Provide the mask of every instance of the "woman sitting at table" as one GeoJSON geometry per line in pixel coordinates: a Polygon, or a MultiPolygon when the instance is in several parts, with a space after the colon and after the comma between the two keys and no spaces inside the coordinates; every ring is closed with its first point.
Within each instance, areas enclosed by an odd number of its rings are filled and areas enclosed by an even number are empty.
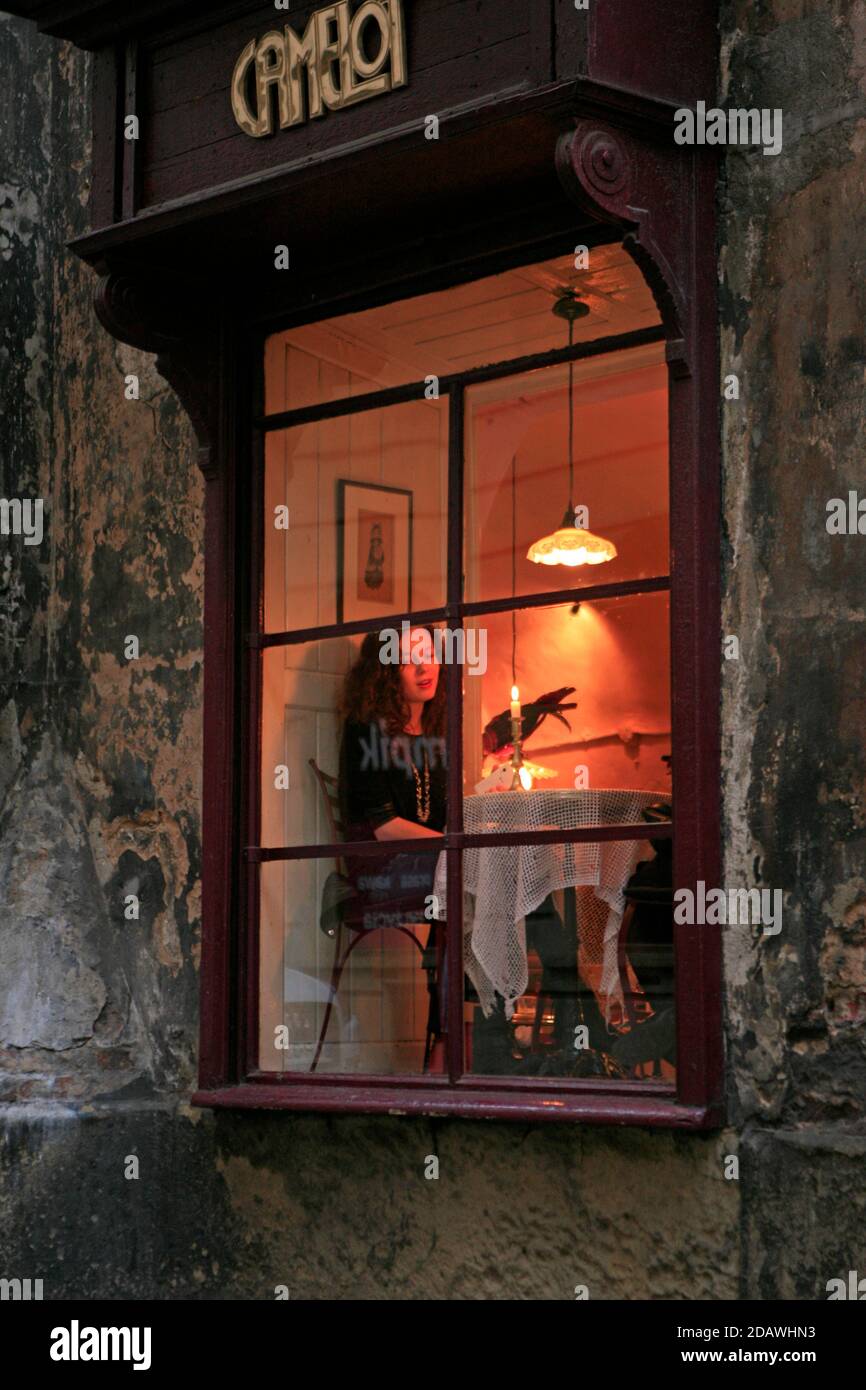
{"type": "MultiPolygon", "coordinates": [[[[342,821],[347,839],[379,841],[441,839],[446,820],[445,690],[434,654],[432,632],[416,626],[402,635],[399,665],[381,659],[390,654],[385,631],[368,633],[346,678],[339,707],[343,723],[338,782],[342,821]]],[[[437,856],[436,852],[404,853],[347,858],[348,875],[358,897],[353,917],[358,926],[423,924],[428,897],[432,894],[437,856]]],[[[437,1000],[431,983],[430,1031],[439,1036],[437,1000]]],[[[431,928],[425,954],[430,960],[436,925],[431,928]]]]}
{"type": "MultiPolygon", "coordinates": [[[[339,792],[342,822],[347,840],[380,840],[441,839],[446,823],[445,689],[435,657],[431,629],[416,626],[402,636],[399,665],[381,661],[387,649],[386,630],[367,634],[344,684],[339,710],[344,721],[339,765],[339,792]]],[[[424,922],[428,896],[432,894],[437,856],[435,851],[347,858],[347,871],[355,894],[350,922],[357,928],[393,925],[416,926],[424,922]]],[[[555,1026],[562,1049],[570,1042],[578,1018],[576,939],[563,925],[550,898],[526,918],[528,940],[538,951],[553,993],[559,995],[555,1026]]],[[[495,1074],[511,1068],[511,1036],[504,1012],[504,1001],[498,997],[493,1015],[485,1019],[478,1008],[473,1029],[474,1071],[495,1074]]],[[[425,954],[430,1002],[428,1030],[438,1041],[442,1036],[440,994],[432,980],[436,924],[429,932],[425,954]]],[[[445,998],[444,965],[439,989],[445,998]]]]}

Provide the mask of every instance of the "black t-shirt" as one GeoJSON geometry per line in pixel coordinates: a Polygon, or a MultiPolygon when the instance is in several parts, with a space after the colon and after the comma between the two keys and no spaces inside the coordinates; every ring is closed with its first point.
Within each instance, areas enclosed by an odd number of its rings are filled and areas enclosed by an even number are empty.
{"type": "Polygon", "coordinates": [[[444,738],[407,734],[391,737],[377,723],[361,724],[348,721],[344,726],[340,752],[339,791],[344,833],[348,840],[372,839],[376,829],[396,816],[441,832],[445,829],[447,772],[444,738]],[[429,770],[429,817],[422,822],[419,813],[419,782],[421,807],[427,805],[425,768],[429,770]]]}

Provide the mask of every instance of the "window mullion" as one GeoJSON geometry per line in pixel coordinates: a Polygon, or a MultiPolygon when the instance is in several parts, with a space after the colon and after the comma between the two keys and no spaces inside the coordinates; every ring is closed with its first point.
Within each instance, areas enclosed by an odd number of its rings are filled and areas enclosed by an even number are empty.
{"type": "MultiPolygon", "coordinates": [[[[446,1008],[448,1023],[448,1071],[451,1082],[458,1080],[464,1070],[462,916],[463,912],[462,871],[462,849],[447,849],[446,953],[449,987],[446,1008]]],[[[463,597],[464,431],[464,391],[462,385],[454,384],[449,393],[447,578],[447,601],[450,615],[457,613],[463,597]]],[[[447,795],[448,817],[446,828],[450,833],[463,834],[463,734],[462,671],[456,663],[446,667],[447,697],[447,756],[448,778],[447,795]]]]}

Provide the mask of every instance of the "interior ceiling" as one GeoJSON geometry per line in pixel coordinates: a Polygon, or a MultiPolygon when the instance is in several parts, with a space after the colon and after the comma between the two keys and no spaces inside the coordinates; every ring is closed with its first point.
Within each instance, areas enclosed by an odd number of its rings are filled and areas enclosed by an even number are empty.
{"type": "Polygon", "coordinates": [[[661,322],[652,294],[633,260],[618,244],[591,249],[588,269],[577,271],[571,254],[427,295],[419,296],[288,332],[284,337],[294,346],[323,353],[326,335],[354,344],[389,367],[375,375],[382,381],[420,379],[431,374],[442,376],[505,359],[549,350],[567,345],[568,324],[552,313],[554,301],[563,287],[574,288],[589,307],[591,313],[575,322],[575,342],[628,332],[661,322]]]}

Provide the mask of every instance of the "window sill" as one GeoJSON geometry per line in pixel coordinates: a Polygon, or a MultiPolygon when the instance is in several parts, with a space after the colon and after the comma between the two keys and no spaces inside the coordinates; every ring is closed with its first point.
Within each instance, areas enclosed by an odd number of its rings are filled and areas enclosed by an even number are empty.
{"type": "Polygon", "coordinates": [[[620,1090],[565,1090],[554,1087],[545,1095],[538,1086],[531,1091],[514,1086],[474,1085],[470,1078],[453,1085],[410,1086],[399,1084],[356,1085],[341,1079],[339,1086],[323,1082],[247,1083],[194,1092],[190,1102],[197,1107],[225,1109],[264,1109],[337,1113],[375,1113],[541,1122],[549,1121],[705,1130],[720,1128],[724,1122],[721,1104],[689,1105],[678,1102],[667,1086],[646,1094],[625,1093],[620,1090]]]}

